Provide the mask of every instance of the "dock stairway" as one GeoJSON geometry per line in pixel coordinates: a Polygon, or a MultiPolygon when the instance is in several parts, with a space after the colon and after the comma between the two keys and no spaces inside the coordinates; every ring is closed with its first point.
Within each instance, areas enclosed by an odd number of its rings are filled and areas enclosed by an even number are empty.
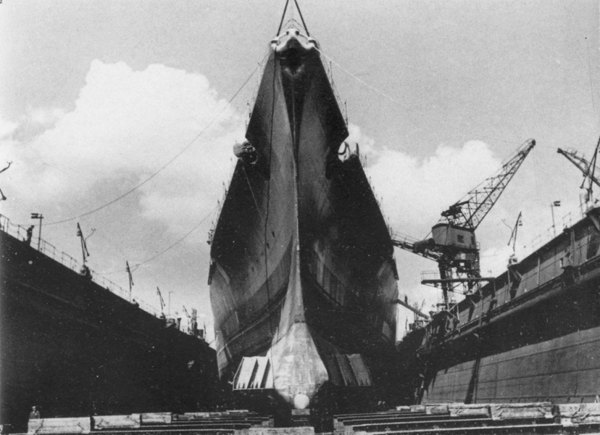
{"type": "Polygon", "coordinates": [[[383,412],[358,414],[342,414],[334,416],[334,435],[349,435],[354,434],[367,435],[420,434],[424,435],[489,434],[583,434],[600,433],[600,403],[554,405],[547,402],[532,403],[476,404],[469,405],[452,403],[448,404],[416,405],[383,412]]]}

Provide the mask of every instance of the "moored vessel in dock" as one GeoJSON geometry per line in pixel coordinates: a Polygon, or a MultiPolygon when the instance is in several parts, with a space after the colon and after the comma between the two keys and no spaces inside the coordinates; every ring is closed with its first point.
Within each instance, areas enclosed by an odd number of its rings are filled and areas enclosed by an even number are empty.
{"type": "Polygon", "coordinates": [[[273,41],[246,134],[247,142],[236,147],[238,161],[212,239],[210,276],[211,298],[216,327],[218,364],[221,376],[232,380],[234,389],[273,392],[292,408],[312,407],[326,391],[345,391],[341,397],[374,396],[373,391],[390,385],[394,376],[395,307],[393,302],[397,297],[395,260],[390,235],[361,164],[358,149],[351,151],[345,141],[348,131],[321,60],[317,41],[294,28],[288,28],[273,41]]]}

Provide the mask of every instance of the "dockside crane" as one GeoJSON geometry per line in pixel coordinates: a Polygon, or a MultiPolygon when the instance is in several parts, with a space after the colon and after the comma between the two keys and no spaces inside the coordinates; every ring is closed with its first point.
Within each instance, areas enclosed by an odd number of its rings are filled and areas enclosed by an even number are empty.
{"type": "Polygon", "coordinates": [[[161,316],[160,314],[161,319],[166,319],[164,312],[165,303],[161,292],[159,287],[157,285],[157,294],[159,298],[160,307],[161,309],[161,316]]]}
{"type": "Polygon", "coordinates": [[[412,306],[408,301],[406,296],[404,300],[400,299],[393,300],[395,301],[393,302],[403,306],[414,313],[415,315],[424,319],[427,320],[429,319],[429,316],[416,307],[412,306]]]}
{"type": "Polygon", "coordinates": [[[462,198],[440,214],[441,218],[432,228],[430,238],[420,241],[412,241],[406,238],[392,240],[394,245],[437,262],[440,275],[439,279],[425,279],[423,283],[442,287],[445,310],[449,308],[448,293],[455,290],[456,286],[461,285],[466,286],[465,292],[470,291],[477,283],[490,280],[490,278],[482,278],[480,273],[479,250],[475,235],[475,231],[495,204],[526,158],[535,145],[535,140],[530,139],[521,145],[513,156],[505,162],[496,174],[488,178],[471,190],[462,198]]]}
{"type": "Polygon", "coordinates": [[[516,259],[515,255],[517,238],[518,234],[518,228],[523,225],[522,220],[522,211],[519,211],[516,221],[511,231],[510,237],[508,241],[507,246],[511,246],[511,242],[512,244],[512,249],[511,262],[515,260],[512,259],[516,259]]]}
{"type": "Polygon", "coordinates": [[[77,236],[80,240],[80,244],[82,253],[82,266],[80,272],[81,275],[91,279],[91,271],[87,265],[87,259],[90,255],[89,251],[87,247],[87,239],[96,231],[93,228],[91,232],[87,237],[83,235],[83,232],[78,221],[77,224],[77,236]]]}
{"type": "Polygon", "coordinates": [[[191,332],[192,330],[192,316],[188,311],[184,304],[183,307],[182,305],[183,311],[187,319],[188,323],[188,332],[191,332]]]}
{"type": "Polygon", "coordinates": [[[197,316],[198,318],[197,310],[193,308],[191,310],[191,315],[185,306],[183,306],[183,310],[188,320],[188,332],[192,335],[201,339],[204,339],[205,331],[206,327],[202,330],[198,330],[198,325],[197,316]]]}
{"type": "Polygon", "coordinates": [[[574,149],[564,150],[558,147],[557,152],[566,158],[583,173],[584,178],[580,187],[586,190],[585,202],[587,203],[591,200],[593,191],[593,183],[600,187],[600,182],[596,175],[596,169],[597,167],[596,162],[598,153],[600,150],[600,140],[599,138],[592,158],[590,162],[581,155],[574,149]]]}

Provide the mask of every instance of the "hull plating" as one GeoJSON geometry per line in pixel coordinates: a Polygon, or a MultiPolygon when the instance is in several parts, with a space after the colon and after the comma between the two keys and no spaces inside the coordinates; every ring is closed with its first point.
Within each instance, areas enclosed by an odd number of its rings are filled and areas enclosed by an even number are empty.
{"type": "Polygon", "coordinates": [[[397,296],[390,236],[356,155],[342,161],[336,153],[348,133],[316,49],[304,53],[301,62],[288,63],[286,56],[273,52],[267,63],[246,135],[259,156],[255,165],[238,162],[215,232],[212,244],[211,297],[217,334],[217,354],[221,376],[231,376],[243,356],[270,355],[274,386],[280,396],[290,403],[300,394],[311,398],[324,383],[343,384],[330,369],[336,355],[360,353],[366,359],[375,382],[391,369],[395,326],[393,301],[397,296]]]}

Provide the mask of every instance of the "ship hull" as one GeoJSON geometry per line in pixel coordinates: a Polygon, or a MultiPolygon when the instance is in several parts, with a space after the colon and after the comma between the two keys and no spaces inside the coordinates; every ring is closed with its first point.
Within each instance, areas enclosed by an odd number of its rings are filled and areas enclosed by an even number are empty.
{"type": "Polygon", "coordinates": [[[482,289],[480,294],[458,304],[456,317],[446,321],[440,315],[424,329],[412,332],[400,343],[399,350],[403,360],[399,368],[404,380],[405,402],[521,402],[550,401],[554,403],[596,402],[600,389],[600,269],[598,220],[596,208],[585,218],[518,264],[512,265],[510,270],[482,289]]]}
{"type": "Polygon", "coordinates": [[[124,414],[136,412],[191,410],[209,407],[215,399],[216,369],[216,355],[205,342],[172,328],[166,328],[164,322],[65,266],[32,248],[28,244],[0,230],[0,307],[1,313],[0,347],[2,351],[0,422],[23,428],[32,405],[37,406],[43,417],[76,416],[99,414],[124,414]]]}
{"type": "Polygon", "coordinates": [[[275,389],[287,403],[296,406],[295,400],[300,394],[310,400],[324,384],[350,388],[378,384],[393,367],[393,348],[395,325],[393,301],[397,296],[390,236],[356,154],[342,161],[337,153],[348,132],[316,50],[304,55],[300,66],[286,64],[286,59],[274,51],[267,63],[246,136],[259,155],[255,164],[238,162],[212,241],[211,298],[217,333],[219,370],[223,377],[232,377],[244,356],[267,355],[275,389]],[[348,371],[339,365],[348,364],[348,358],[361,359],[348,371]]]}

